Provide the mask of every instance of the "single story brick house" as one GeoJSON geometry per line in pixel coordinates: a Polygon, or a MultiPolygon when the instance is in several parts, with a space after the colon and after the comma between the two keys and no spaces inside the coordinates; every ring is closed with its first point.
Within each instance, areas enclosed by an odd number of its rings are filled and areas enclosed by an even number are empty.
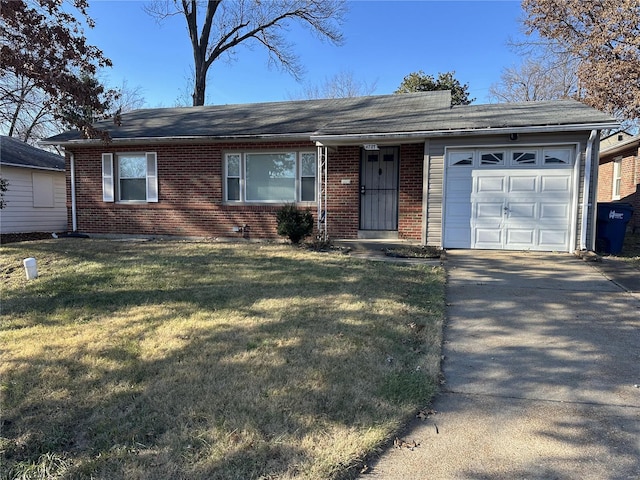
{"type": "Polygon", "coordinates": [[[61,156],[32,146],[10,136],[0,136],[0,176],[8,181],[8,189],[4,196],[6,206],[0,212],[0,234],[67,231],[67,211],[65,173],[65,159],[61,156]]]}
{"type": "Polygon", "coordinates": [[[276,238],[275,212],[284,203],[294,202],[315,212],[319,235],[333,239],[386,238],[408,239],[437,247],[558,251],[593,248],[599,131],[618,125],[611,117],[575,101],[564,101],[458,106],[451,107],[450,91],[252,104],[136,110],[96,125],[110,133],[111,142],[82,139],[78,132],[67,132],[46,140],[66,150],[69,216],[71,229],[87,233],[276,238]]]}
{"type": "Polygon", "coordinates": [[[603,140],[599,161],[598,188],[598,202],[621,202],[633,205],[634,213],[628,225],[632,231],[640,230],[640,135],[633,136],[623,132],[619,132],[612,135],[603,140]]]}

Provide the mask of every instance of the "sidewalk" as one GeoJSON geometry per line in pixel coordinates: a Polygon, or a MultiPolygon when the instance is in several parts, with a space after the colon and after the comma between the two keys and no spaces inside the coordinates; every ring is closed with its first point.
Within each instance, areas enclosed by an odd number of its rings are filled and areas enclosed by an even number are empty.
{"type": "Polygon", "coordinates": [[[361,479],[423,480],[428,479],[580,479],[608,480],[640,478],[640,362],[640,299],[606,278],[596,264],[564,254],[541,254],[514,252],[452,251],[448,253],[448,316],[445,336],[443,369],[446,381],[433,406],[437,413],[423,421],[416,419],[401,436],[420,445],[414,450],[389,448],[361,479]]]}

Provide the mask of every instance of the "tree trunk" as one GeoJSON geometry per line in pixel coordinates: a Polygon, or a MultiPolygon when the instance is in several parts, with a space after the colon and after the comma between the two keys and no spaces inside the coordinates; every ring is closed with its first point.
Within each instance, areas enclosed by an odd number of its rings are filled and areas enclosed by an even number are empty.
{"type": "Polygon", "coordinates": [[[206,71],[204,65],[196,63],[196,69],[194,83],[194,88],[192,96],[193,102],[193,106],[203,106],[205,102],[206,76],[206,71]]]}

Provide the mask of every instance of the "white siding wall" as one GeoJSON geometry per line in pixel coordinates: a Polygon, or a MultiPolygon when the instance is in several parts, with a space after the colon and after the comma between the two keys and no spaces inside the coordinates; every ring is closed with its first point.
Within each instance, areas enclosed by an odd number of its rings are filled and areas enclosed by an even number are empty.
{"type": "Polygon", "coordinates": [[[8,189],[4,197],[6,204],[5,208],[0,211],[0,233],[49,232],[67,231],[66,189],[64,172],[60,172],[16,167],[2,166],[1,174],[8,182],[8,189]]]}

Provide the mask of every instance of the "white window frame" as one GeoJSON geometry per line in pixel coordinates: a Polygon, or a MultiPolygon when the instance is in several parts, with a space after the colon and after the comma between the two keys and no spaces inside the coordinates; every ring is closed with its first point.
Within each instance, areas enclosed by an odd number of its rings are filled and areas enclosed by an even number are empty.
{"type": "Polygon", "coordinates": [[[620,200],[621,198],[622,167],[622,155],[614,158],[613,162],[612,185],[612,200],[620,200]]]}
{"type": "Polygon", "coordinates": [[[247,200],[247,155],[264,155],[295,154],[294,203],[309,204],[316,204],[318,195],[317,182],[317,170],[318,160],[316,151],[304,149],[305,150],[285,150],[263,151],[229,151],[224,153],[224,164],[223,199],[225,203],[232,204],[282,204],[287,202],[282,200],[247,200]],[[302,161],[303,155],[311,155],[315,158],[314,179],[315,196],[313,200],[302,200],[302,178],[312,178],[308,175],[303,176],[302,167],[302,161]],[[239,156],[240,160],[240,177],[233,175],[229,176],[229,158],[239,156]],[[239,199],[229,199],[229,179],[234,179],[238,177],[239,191],[239,199]]]}
{"type": "Polygon", "coordinates": [[[120,152],[116,153],[102,153],[102,173],[103,195],[103,201],[112,203],[139,204],[154,203],[158,202],[158,185],[157,156],[156,152],[120,152]],[[120,197],[119,158],[137,156],[143,157],[146,161],[146,177],[145,200],[121,200],[120,197]]]}

